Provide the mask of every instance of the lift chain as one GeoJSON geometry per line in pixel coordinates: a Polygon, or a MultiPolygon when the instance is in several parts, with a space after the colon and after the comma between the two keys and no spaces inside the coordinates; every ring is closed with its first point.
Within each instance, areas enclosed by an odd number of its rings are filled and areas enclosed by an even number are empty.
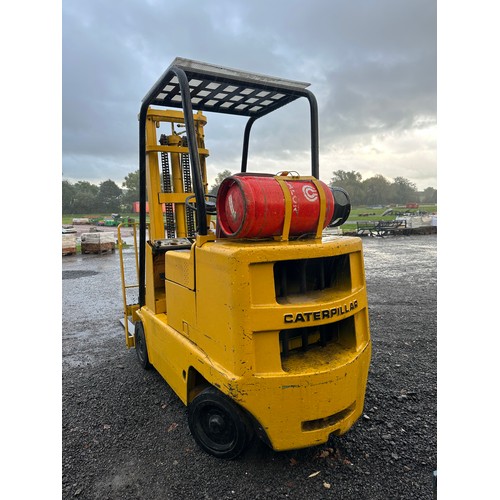
{"type": "MultiPolygon", "coordinates": [[[[184,192],[192,192],[191,173],[189,155],[184,152],[181,156],[181,162],[183,174],[184,184],[184,192]]],[[[186,211],[186,222],[188,237],[195,237],[195,230],[194,211],[186,211]]],[[[185,144],[187,147],[187,138],[183,136],[183,146],[185,144]]]]}
{"type": "MultiPolygon", "coordinates": [[[[171,176],[170,172],[169,157],[167,152],[162,152],[161,155],[162,177],[163,183],[163,193],[171,193],[172,189],[171,176]]],[[[168,238],[175,238],[175,222],[173,204],[169,203],[165,203],[165,223],[168,238]]],[[[166,135],[162,134],[159,141],[161,145],[168,145],[168,139],[166,135]]]]}

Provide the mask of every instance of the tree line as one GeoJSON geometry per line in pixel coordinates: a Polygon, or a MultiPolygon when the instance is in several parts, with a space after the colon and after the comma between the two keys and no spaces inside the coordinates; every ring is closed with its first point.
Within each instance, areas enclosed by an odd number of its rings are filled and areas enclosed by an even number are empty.
{"type": "MultiPolygon", "coordinates": [[[[336,186],[345,189],[349,195],[353,206],[367,206],[414,203],[425,204],[437,204],[437,190],[430,186],[420,193],[414,183],[402,177],[396,177],[392,182],[380,174],[363,180],[360,172],[338,170],[333,172],[329,183],[330,187],[336,186]]],[[[98,185],[85,181],[79,181],[72,183],[66,180],[62,180],[62,214],[91,214],[131,212],[133,203],[139,200],[139,170],[126,175],[120,188],[113,180],[103,181],[98,185]]],[[[224,179],[233,174],[229,171],[225,170],[217,175],[214,182],[210,187],[209,194],[216,195],[219,187],[224,179]]]]}
{"type": "Polygon", "coordinates": [[[333,176],[329,185],[342,187],[348,192],[352,205],[370,206],[381,205],[383,206],[393,204],[402,205],[410,203],[427,204],[437,204],[437,189],[429,187],[422,191],[418,191],[416,184],[403,177],[395,177],[392,182],[379,174],[364,180],[359,172],[353,171],[348,172],[341,170],[333,171],[333,176]]]}
{"type": "Polygon", "coordinates": [[[121,189],[114,181],[110,180],[103,181],[98,185],[85,181],[79,181],[72,183],[66,180],[62,180],[62,214],[107,214],[124,212],[127,213],[132,212],[132,204],[139,199],[139,172],[138,170],[127,175],[122,183],[121,189]]]}

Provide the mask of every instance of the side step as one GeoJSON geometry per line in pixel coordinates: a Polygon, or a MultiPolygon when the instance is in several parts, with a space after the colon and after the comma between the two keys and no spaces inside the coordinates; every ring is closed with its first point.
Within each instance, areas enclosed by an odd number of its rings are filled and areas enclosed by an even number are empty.
{"type": "Polygon", "coordinates": [[[135,326],[130,319],[127,319],[127,326],[126,326],[124,317],[121,320],[120,318],[120,322],[125,329],[127,330],[128,334],[130,337],[134,337],[135,333],[135,326]]]}
{"type": "Polygon", "coordinates": [[[125,339],[127,348],[135,347],[135,326],[131,319],[132,315],[128,315],[119,320],[124,328],[125,332],[125,339]]]}

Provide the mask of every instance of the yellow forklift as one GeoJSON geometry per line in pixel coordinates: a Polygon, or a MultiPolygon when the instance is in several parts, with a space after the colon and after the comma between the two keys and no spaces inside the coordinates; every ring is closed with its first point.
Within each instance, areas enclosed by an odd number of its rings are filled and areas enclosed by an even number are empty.
{"type": "Polygon", "coordinates": [[[345,434],[362,414],[371,353],[366,285],[361,241],[358,237],[322,236],[326,227],[338,226],[347,220],[350,210],[349,196],[340,188],[330,188],[319,180],[318,104],[306,83],[245,72],[177,57],[145,96],[139,112],[140,176],[139,239],[136,250],[138,303],[128,304],[121,241],[119,236],[126,346],[135,347],[139,363],[146,369],[154,367],[187,407],[189,428],[199,447],[217,458],[232,459],[242,454],[255,434],[275,450],[297,449],[325,443],[331,435],[345,434]],[[254,121],[300,98],[306,98],[310,108],[311,140],[311,175],[303,176],[284,170],[273,175],[247,170],[250,133],[254,121]],[[207,194],[205,132],[206,112],[246,116],[240,173],[228,177],[221,184],[216,198],[207,194]]]}

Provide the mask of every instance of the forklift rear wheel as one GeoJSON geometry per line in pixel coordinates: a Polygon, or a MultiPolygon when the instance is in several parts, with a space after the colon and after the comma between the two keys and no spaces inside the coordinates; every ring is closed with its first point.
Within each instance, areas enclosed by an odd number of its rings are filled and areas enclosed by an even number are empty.
{"type": "Polygon", "coordinates": [[[148,354],[144,332],[144,328],[142,322],[139,321],[135,323],[135,347],[138,361],[142,368],[146,370],[152,366],[149,361],[148,354]]]}
{"type": "Polygon", "coordinates": [[[209,387],[195,397],[188,407],[188,422],[191,433],[199,446],[209,454],[218,458],[230,460],[238,457],[244,451],[251,439],[252,435],[251,427],[247,417],[243,410],[228,397],[214,387],[209,387]]]}

